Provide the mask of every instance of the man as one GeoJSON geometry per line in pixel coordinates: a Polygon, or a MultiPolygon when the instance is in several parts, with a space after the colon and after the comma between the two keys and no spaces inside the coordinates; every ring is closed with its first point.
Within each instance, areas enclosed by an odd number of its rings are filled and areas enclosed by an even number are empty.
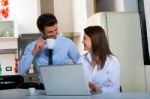
{"type": "Polygon", "coordinates": [[[69,63],[70,59],[76,64],[80,56],[79,53],[76,48],[74,43],[69,39],[58,35],[57,32],[58,34],[57,20],[55,16],[49,13],[45,13],[41,15],[40,15],[37,20],[37,26],[42,35],[42,38],[32,42],[26,46],[24,54],[22,57],[19,63],[19,74],[24,74],[29,70],[30,66],[33,62],[34,61],[36,63],[37,69],[39,65],[40,66],[49,64],[49,60],[50,56],[53,56],[52,57],[53,64],[65,64],[69,63]],[[56,42],[53,50],[52,55],[49,54],[48,51],[48,47],[45,40],[51,38],[52,38],[56,40],[55,42],[56,42]]]}

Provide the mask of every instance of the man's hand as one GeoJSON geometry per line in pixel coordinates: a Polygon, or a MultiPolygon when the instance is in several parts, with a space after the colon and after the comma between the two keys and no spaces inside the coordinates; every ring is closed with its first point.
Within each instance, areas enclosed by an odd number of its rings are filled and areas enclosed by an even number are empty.
{"type": "Polygon", "coordinates": [[[46,40],[41,39],[36,41],[36,45],[33,51],[32,50],[32,55],[35,56],[44,46],[46,42],[44,41],[46,40]]]}

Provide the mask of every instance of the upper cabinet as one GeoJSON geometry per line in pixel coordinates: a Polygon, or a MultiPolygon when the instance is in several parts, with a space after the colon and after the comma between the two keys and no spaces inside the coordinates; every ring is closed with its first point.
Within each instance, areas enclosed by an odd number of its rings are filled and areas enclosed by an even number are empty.
{"type": "Polygon", "coordinates": [[[138,5],[137,1],[139,0],[94,0],[95,4],[94,2],[95,6],[95,12],[129,12],[138,11],[138,5]]]}
{"type": "Polygon", "coordinates": [[[17,40],[18,34],[17,30],[18,32],[18,27],[16,23],[12,20],[8,20],[10,21],[0,21],[0,53],[5,53],[3,54],[7,53],[11,53],[16,52],[16,50],[18,47],[17,40]]]}
{"type": "Polygon", "coordinates": [[[0,21],[0,37],[2,38],[3,37],[4,38],[9,37],[13,38],[11,37],[17,37],[18,35],[17,31],[18,33],[18,27],[16,23],[14,22],[16,21],[10,20],[7,21],[0,21]]]}

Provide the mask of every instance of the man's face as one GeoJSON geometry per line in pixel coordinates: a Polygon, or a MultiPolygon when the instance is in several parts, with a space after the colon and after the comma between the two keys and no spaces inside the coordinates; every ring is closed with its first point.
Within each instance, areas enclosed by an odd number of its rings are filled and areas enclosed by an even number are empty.
{"type": "Polygon", "coordinates": [[[46,38],[54,38],[55,39],[57,35],[57,29],[58,31],[57,26],[57,24],[52,25],[54,26],[46,26],[44,29],[44,33],[43,33],[46,38]]]}

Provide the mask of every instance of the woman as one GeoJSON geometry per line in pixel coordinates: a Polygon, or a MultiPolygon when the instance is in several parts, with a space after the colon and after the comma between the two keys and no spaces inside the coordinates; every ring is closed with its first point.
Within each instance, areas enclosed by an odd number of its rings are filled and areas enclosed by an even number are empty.
{"type": "Polygon", "coordinates": [[[88,52],[87,53],[81,56],[79,60],[79,63],[82,63],[85,71],[85,73],[89,82],[89,86],[92,91],[99,92],[105,92],[109,93],[120,92],[119,90],[120,86],[120,63],[116,56],[113,55],[109,48],[108,42],[106,37],[104,29],[99,26],[90,26],[84,29],[84,39],[83,37],[84,50],[88,52]]]}

